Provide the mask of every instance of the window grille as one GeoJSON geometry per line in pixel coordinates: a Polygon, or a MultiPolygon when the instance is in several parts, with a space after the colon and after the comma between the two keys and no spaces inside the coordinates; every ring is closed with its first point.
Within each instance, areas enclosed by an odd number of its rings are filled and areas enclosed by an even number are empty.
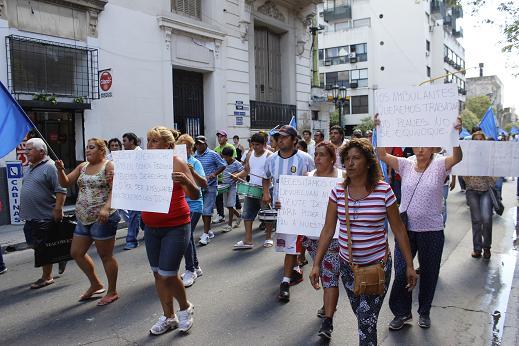
{"type": "Polygon", "coordinates": [[[201,9],[202,5],[202,0],[172,0],[172,11],[180,14],[185,15],[199,19],[201,19],[202,11],[201,9]]]}
{"type": "Polygon", "coordinates": [[[98,50],[19,36],[11,35],[6,38],[8,86],[12,94],[50,94],[65,97],[82,98],[86,101],[99,98],[98,81],[98,50]]]}

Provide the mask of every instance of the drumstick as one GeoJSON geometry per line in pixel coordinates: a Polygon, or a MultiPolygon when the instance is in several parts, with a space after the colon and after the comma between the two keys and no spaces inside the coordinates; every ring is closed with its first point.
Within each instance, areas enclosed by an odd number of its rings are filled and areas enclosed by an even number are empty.
{"type": "Polygon", "coordinates": [[[249,175],[264,179],[267,179],[265,177],[254,174],[249,172],[249,175]]]}
{"type": "Polygon", "coordinates": [[[231,173],[232,176],[245,183],[247,183],[247,181],[231,173]]]}

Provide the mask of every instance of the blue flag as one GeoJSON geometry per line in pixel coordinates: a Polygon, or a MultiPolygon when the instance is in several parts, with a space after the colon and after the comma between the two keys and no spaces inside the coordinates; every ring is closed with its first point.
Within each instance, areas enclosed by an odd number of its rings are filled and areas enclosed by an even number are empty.
{"type": "Polygon", "coordinates": [[[489,107],[487,110],[480,123],[479,126],[487,137],[492,138],[495,140],[499,139],[498,138],[498,130],[494,114],[492,107],[489,107]]]}
{"type": "Polygon", "coordinates": [[[0,147],[0,158],[4,157],[10,152],[15,149],[18,144],[24,139],[26,135],[33,127],[33,126],[23,110],[4,85],[0,81],[0,137],[2,143],[0,147]]]}
{"type": "Polygon", "coordinates": [[[514,135],[519,134],[519,128],[518,128],[515,126],[514,125],[511,129],[510,134],[514,135]]]}
{"type": "Polygon", "coordinates": [[[289,124],[291,126],[295,129],[297,130],[297,120],[295,116],[292,116],[292,117],[289,124]]]}
{"type": "Polygon", "coordinates": [[[463,128],[462,129],[462,130],[459,135],[459,138],[463,138],[467,137],[471,135],[469,131],[467,129],[463,128]]]}
{"type": "Polygon", "coordinates": [[[509,134],[503,129],[499,128],[498,131],[499,135],[503,136],[507,136],[509,134]]]}
{"type": "MultiPolygon", "coordinates": [[[[380,160],[379,159],[379,164],[383,174],[385,183],[386,182],[389,183],[389,178],[387,174],[387,167],[386,163],[380,160]]],[[[372,140],[372,145],[375,150],[377,147],[377,134],[376,129],[373,129],[372,140]]]]}

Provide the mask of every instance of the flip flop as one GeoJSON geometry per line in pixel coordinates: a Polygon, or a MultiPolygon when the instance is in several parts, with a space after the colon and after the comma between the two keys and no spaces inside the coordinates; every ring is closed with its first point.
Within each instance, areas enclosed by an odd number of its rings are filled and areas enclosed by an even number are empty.
{"type": "Polygon", "coordinates": [[[32,289],[38,289],[44,287],[45,287],[54,283],[54,281],[53,279],[49,280],[44,280],[40,278],[36,281],[29,287],[32,289]]]}
{"type": "Polygon", "coordinates": [[[85,301],[89,300],[95,295],[103,294],[106,290],[105,288],[102,288],[98,290],[93,292],[89,295],[87,295],[83,294],[80,298],[79,301],[85,301]]]}
{"type": "Polygon", "coordinates": [[[265,241],[263,245],[266,249],[267,248],[273,247],[274,243],[273,240],[269,239],[265,240],[265,241]]]}
{"type": "Polygon", "coordinates": [[[97,306],[104,306],[114,302],[115,301],[119,298],[118,294],[114,294],[116,295],[108,296],[104,296],[97,304],[97,306]]]}
{"type": "Polygon", "coordinates": [[[253,244],[246,244],[242,241],[238,241],[233,247],[234,250],[240,250],[253,249],[253,244]]]}

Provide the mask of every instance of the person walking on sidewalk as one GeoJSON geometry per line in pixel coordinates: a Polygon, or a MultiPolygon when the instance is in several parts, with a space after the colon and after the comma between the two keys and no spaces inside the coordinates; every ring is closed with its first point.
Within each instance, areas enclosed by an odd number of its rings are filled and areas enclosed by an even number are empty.
{"type": "MultiPolygon", "coordinates": [[[[219,130],[216,135],[217,135],[217,140],[219,145],[214,148],[214,151],[222,157],[222,153],[223,149],[227,147],[233,150],[233,158],[237,158],[237,153],[236,149],[233,144],[228,143],[228,136],[226,130],[219,130]]],[[[216,217],[213,221],[213,223],[218,224],[225,222],[224,206],[224,202],[223,193],[219,193],[221,194],[217,194],[216,200],[215,204],[216,204],[217,213],[216,217]]],[[[223,176],[221,173],[218,177],[218,184],[224,184],[223,180],[223,176]]],[[[241,209],[241,205],[239,205],[239,199],[237,204],[238,209],[241,209]]]]}
{"type": "Polygon", "coordinates": [[[231,148],[227,147],[223,149],[221,154],[227,165],[223,173],[223,183],[229,186],[229,190],[223,194],[223,199],[228,210],[228,224],[223,227],[223,232],[230,232],[233,228],[233,217],[236,216],[237,220],[234,228],[238,228],[241,221],[241,214],[236,210],[237,190],[237,185],[236,180],[239,179],[233,175],[238,174],[243,170],[243,165],[232,156],[233,152],[231,148]]]}
{"type": "Polygon", "coordinates": [[[71,245],[71,255],[90,281],[90,286],[80,298],[80,301],[90,300],[94,295],[102,294],[106,291],[106,295],[96,304],[102,306],[112,303],[119,298],[116,287],[118,272],[118,264],[113,254],[116,232],[120,217],[116,209],[111,208],[111,196],[113,172],[114,168],[113,162],[106,159],[107,147],[102,139],[92,138],[87,141],[86,154],[87,162],[82,163],[67,175],[62,161],[55,161],[60,184],[65,187],[70,187],[77,183],[79,188],[79,192],[76,204],[76,213],[77,223],[71,245]],[[102,261],[108,282],[107,292],[96,274],[93,260],[87,253],[93,242],[102,261]]]}
{"type": "MultiPolygon", "coordinates": [[[[186,200],[189,206],[190,214],[191,237],[184,256],[185,262],[185,271],[181,276],[185,287],[189,287],[192,286],[196,279],[204,274],[199,265],[196,248],[196,244],[194,240],[194,233],[197,225],[202,215],[203,207],[203,200],[201,191],[198,199],[191,199],[186,196],[186,200]]],[[[177,140],[177,144],[185,144],[188,157],[187,163],[196,184],[202,189],[207,189],[207,181],[205,177],[205,173],[201,163],[193,155],[193,147],[195,142],[191,136],[187,134],[183,134],[177,140]]]]}
{"type": "Polygon", "coordinates": [[[205,136],[197,136],[195,142],[196,154],[193,156],[200,161],[206,174],[207,184],[207,188],[202,189],[203,199],[204,204],[202,214],[202,218],[204,226],[204,232],[198,241],[202,245],[207,245],[214,234],[210,229],[211,225],[211,218],[215,204],[217,193],[217,176],[224,171],[226,165],[222,157],[214,151],[209,149],[205,136]]]}
{"type": "MultiPolygon", "coordinates": [[[[407,226],[413,259],[417,253],[420,268],[419,307],[419,318],[418,325],[423,328],[429,328],[431,324],[430,311],[439,275],[441,260],[444,244],[443,203],[443,188],[445,180],[450,173],[451,168],[462,160],[462,152],[461,147],[453,147],[453,155],[447,156],[434,155],[434,147],[413,147],[414,158],[399,158],[386,153],[385,148],[377,147],[378,158],[383,161],[400,175],[402,179],[402,202],[400,206],[401,213],[407,213],[407,226]]],[[[400,330],[406,322],[412,319],[412,294],[406,289],[406,262],[398,241],[395,246],[395,279],[393,283],[389,301],[390,308],[395,317],[389,324],[389,330],[400,330]]],[[[461,118],[458,119],[454,127],[457,132],[461,132],[461,118]]],[[[375,125],[379,127],[380,121],[377,114],[375,120],[375,125]]]]}
{"type": "MultiPolygon", "coordinates": [[[[141,212],[139,211],[128,210],[127,215],[128,231],[126,239],[126,244],[123,250],[131,250],[136,248],[139,244],[137,238],[139,233],[141,222],[141,212]]],[[[124,133],[123,136],[123,142],[124,150],[143,150],[139,145],[139,140],[135,133],[124,133]]]]}
{"type": "MultiPolygon", "coordinates": [[[[47,155],[48,148],[44,141],[40,138],[32,138],[27,141],[26,145],[27,157],[30,164],[23,178],[20,203],[20,217],[25,220],[27,229],[31,232],[31,236],[36,257],[41,246],[45,243],[48,233],[53,231],[55,224],[63,219],[63,208],[67,191],[63,184],[60,185],[56,168],[53,161],[47,155]]],[[[42,277],[31,285],[32,290],[44,287],[54,283],[52,275],[52,264],[44,264],[42,267],[42,277]]],[[[66,262],[61,262],[59,270],[60,274],[64,272],[66,262]]]]}
{"type": "Polygon", "coordinates": [[[4,261],[2,251],[0,247],[0,275],[5,273],[7,272],[7,268],[4,261]]]}
{"type": "MultiPolygon", "coordinates": [[[[178,326],[179,331],[186,332],[192,327],[193,321],[194,305],[187,300],[185,288],[178,274],[180,264],[191,239],[190,210],[186,200],[186,196],[193,200],[198,199],[200,192],[195,182],[187,163],[181,158],[174,154],[173,161],[173,170],[171,174],[173,181],[173,192],[171,196],[170,206],[168,213],[143,212],[142,216],[145,226],[145,243],[148,260],[155,279],[155,286],[162,306],[163,314],[151,328],[150,333],[154,335],[159,335],[178,326]],[[178,317],[174,314],[174,298],[178,302],[180,309],[177,313],[178,317]]],[[[174,149],[175,141],[172,131],[164,127],[160,126],[150,129],[147,134],[148,143],[147,150],[164,149],[174,149]]]]}

